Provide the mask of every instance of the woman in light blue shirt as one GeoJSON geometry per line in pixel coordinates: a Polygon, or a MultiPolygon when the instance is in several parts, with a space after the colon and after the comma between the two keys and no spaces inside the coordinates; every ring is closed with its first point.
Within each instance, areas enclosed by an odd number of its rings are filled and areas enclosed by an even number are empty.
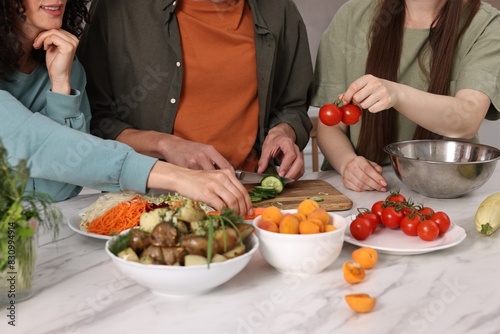
{"type": "Polygon", "coordinates": [[[86,79],[83,67],[75,57],[83,22],[88,22],[87,1],[59,1],[57,5],[46,6],[35,0],[14,1],[6,0],[0,10],[0,27],[3,35],[0,39],[2,54],[0,62],[0,138],[9,153],[9,163],[15,164],[21,159],[27,159],[31,177],[27,190],[45,192],[57,200],[63,200],[76,195],[85,187],[109,191],[131,190],[144,193],[149,188],[163,189],[177,192],[192,199],[202,201],[218,209],[228,207],[245,214],[251,210],[251,203],[247,191],[229,170],[199,171],[182,168],[137,153],[128,146],[118,142],[102,140],[89,134],[90,109],[85,91],[86,79]]]}

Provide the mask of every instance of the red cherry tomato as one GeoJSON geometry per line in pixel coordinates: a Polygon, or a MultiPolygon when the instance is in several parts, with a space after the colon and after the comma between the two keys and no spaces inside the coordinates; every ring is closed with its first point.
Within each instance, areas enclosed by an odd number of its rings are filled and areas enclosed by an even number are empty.
{"type": "Polygon", "coordinates": [[[403,212],[401,211],[395,210],[397,209],[393,206],[389,206],[385,208],[384,208],[382,212],[381,219],[382,224],[389,228],[394,229],[399,227],[401,221],[404,216],[403,212]]]}
{"type": "Polygon", "coordinates": [[[430,220],[431,220],[438,224],[439,228],[439,234],[443,234],[447,232],[450,226],[451,222],[449,217],[445,212],[439,211],[437,212],[436,212],[431,216],[430,220]]]}
{"type": "Polygon", "coordinates": [[[385,203],[385,201],[381,201],[383,200],[375,202],[372,206],[371,211],[376,214],[381,218],[381,215],[384,208],[383,206],[385,203]]]}
{"type": "Polygon", "coordinates": [[[352,104],[349,103],[342,106],[343,115],[342,120],[343,123],[347,125],[351,125],[356,124],[359,120],[361,116],[361,110],[359,106],[352,104]]]}
{"type": "Polygon", "coordinates": [[[370,221],[368,219],[364,218],[355,218],[350,225],[350,232],[353,237],[357,240],[364,240],[368,238],[371,234],[372,232],[372,225],[370,221]]]}
{"type": "Polygon", "coordinates": [[[422,207],[422,208],[418,210],[419,215],[420,214],[426,219],[430,218],[435,213],[433,209],[429,207],[422,207]]]}
{"type": "Polygon", "coordinates": [[[332,103],[328,104],[326,104],[321,107],[318,114],[320,121],[324,124],[328,126],[332,126],[336,125],[341,122],[343,117],[343,113],[342,109],[338,106],[332,103]]]}
{"type": "Polygon", "coordinates": [[[392,202],[400,203],[404,203],[406,202],[406,198],[401,194],[400,194],[398,190],[397,192],[390,192],[392,193],[388,196],[387,196],[386,200],[392,202]]]}
{"type": "Polygon", "coordinates": [[[366,211],[358,213],[357,218],[364,218],[370,221],[370,222],[372,226],[372,233],[374,232],[380,223],[380,216],[372,212],[366,211]]]}
{"type": "Polygon", "coordinates": [[[414,215],[415,213],[414,207],[410,204],[406,203],[408,204],[404,204],[401,208],[401,210],[405,216],[407,216],[413,213],[414,215]]]}
{"type": "Polygon", "coordinates": [[[380,217],[378,214],[368,211],[363,211],[365,212],[361,212],[355,217],[360,218],[364,218],[369,220],[372,225],[372,233],[375,231],[380,223],[380,217]]]}
{"type": "Polygon", "coordinates": [[[417,228],[420,223],[420,216],[416,214],[409,214],[411,215],[404,216],[401,221],[400,223],[400,227],[403,232],[407,235],[412,236],[417,236],[418,234],[417,228]]]}
{"type": "Polygon", "coordinates": [[[425,220],[419,223],[417,230],[418,236],[423,240],[427,241],[431,241],[435,239],[439,234],[439,228],[438,224],[431,220],[425,220]]]}

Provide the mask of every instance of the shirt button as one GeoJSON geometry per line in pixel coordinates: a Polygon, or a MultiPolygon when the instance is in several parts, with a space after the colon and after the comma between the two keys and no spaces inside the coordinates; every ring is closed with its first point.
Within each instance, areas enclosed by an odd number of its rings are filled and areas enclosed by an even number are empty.
{"type": "Polygon", "coordinates": [[[176,103],[176,99],[175,98],[171,98],[170,101],[172,104],[176,103]]]}
{"type": "Polygon", "coordinates": [[[179,67],[181,66],[181,63],[180,62],[176,62],[176,66],[179,67]]]}
{"type": "Polygon", "coordinates": [[[174,7],[176,5],[176,1],[175,0],[172,4],[174,7]]]}

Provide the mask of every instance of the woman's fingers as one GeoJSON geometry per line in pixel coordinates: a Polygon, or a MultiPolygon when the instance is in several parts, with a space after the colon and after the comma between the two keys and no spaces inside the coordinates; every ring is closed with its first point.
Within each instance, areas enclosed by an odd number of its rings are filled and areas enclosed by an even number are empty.
{"type": "Polygon", "coordinates": [[[76,51],[79,41],[77,37],[64,30],[60,29],[54,29],[50,30],[44,31],[37,36],[33,44],[33,48],[39,49],[43,45],[46,51],[51,45],[55,45],[59,47],[64,47],[68,49],[72,49],[76,51]]]}
{"type": "Polygon", "coordinates": [[[374,190],[381,191],[386,191],[387,182],[382,175],[382,168],[377,164],[367,160],[363,157],[358,156],[349,163],[345,169],[343,175],[343,182],[346,187],[353,190],[358,191],[374,190]]]}

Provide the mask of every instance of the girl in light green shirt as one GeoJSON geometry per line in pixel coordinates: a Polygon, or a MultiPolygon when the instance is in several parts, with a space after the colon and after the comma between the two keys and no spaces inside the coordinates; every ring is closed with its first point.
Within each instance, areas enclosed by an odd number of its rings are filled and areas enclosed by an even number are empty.
{"type": "Polygon", "coordinates": [[[387,161],[382,147],[392,142],[412,139],[447,138],[477,140],[477,132],[484,118],[499,119],[500,99],[500,12],[487,4],[476,0],[465,1],[441,0],[422,2],[408,1],[350,0],[340,8],[321,39],[315,71],[315,92],[312,105],[319,106],[332,102],[341,94],[344,103],[353,102],[358,104],[364,109],[361,122],[349,127],[343,124],[331,127],[322,124],[318,125],[318,140],[320,148],[326,159],[343,177],[345,186],[356,191],[373,190],[386,191],[386,181],[383,177],[381,165],[387,161]],[[452,18],[460,18],[455,25],[452,18]],[[394,126],[388,126],[390,118],[394,126]],[[446,55],[449,50],[448,58],[439,58],[446,55]]]}

